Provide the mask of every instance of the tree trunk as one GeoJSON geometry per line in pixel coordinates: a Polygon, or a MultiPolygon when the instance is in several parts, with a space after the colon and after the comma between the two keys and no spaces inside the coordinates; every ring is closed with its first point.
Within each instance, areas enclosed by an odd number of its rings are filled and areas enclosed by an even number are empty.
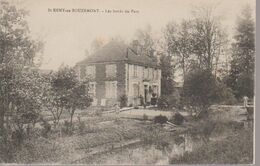
{"type": "Polygon", "coordinates": [[[75,109],[72,109],[70,113],[70,125],[72,126],[73,117],[75,112],[75,109]]]}
{"type": "Polygon", "coordinates": [[[0,136],[2,132],[3,134],[4,132],[4,117],[5,115],[3,110],[0,110],[0,136]]]}
{"type": "Polygon", "coordinates": [[[5,113],[5,106],[4,101],[1,102],[0,115],[0,136],[3,132],[4,134],[4,127],[5,113]]]}

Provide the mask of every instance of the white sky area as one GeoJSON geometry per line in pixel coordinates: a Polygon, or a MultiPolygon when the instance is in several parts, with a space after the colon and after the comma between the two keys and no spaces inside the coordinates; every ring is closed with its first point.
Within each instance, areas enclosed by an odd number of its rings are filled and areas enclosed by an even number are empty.
{"type": "Polygon", "coordinates": [[[37,39],[41,40],[45,43],[44,47],[43,62],[41,68],[46,69],[56,69],[62,64],[64,64],[72,66],[79,61],[85,59],[85,50],[90,50],[91,42],[96,38],[107,39],[119,36],[126,41],[130,41],[134,36],[137,29],[143,29],[149,24],[151,25],[153,33],[157,35],[161,33],[163,27],[170,21],[180,22],[183,19],[191,17],[191,9],[195,6],[202,6],[206,4],[217,4],[217,13],[221,16],[221,20],[223,24],[227,29],[229,36],[232,37],[234,30],[237,16],[240,14],[241,8],[248,3],[254,10],[255,6],[255,0],[13,0],[13,3],[17,4],[18,7],[24,8],[30,12],[30,14],[27,18],[32,36],[37,39]],[[62,13],[48,12],[48,8],[63,8],[70,9],[74,8],[97,9],[103,10],[108,9],[135,10],[139,10],[139,13],[131,14],[126,14],[90,13],[62,13]]]}

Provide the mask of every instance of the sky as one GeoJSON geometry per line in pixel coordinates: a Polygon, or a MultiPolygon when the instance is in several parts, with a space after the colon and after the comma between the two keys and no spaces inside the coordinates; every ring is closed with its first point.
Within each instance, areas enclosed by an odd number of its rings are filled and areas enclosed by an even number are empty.
{"type": "Polygon", "coordinates": [[[31,32],[32,38],[44,41],[43,60],[41,68],[46,69],[56,69],[62,64],[72,66],[85,58],[85,50],[91,51],[91,44],[94,39],[98,38],[104,40],[116,37],[120,37],[126,41],[133,39],[137,29],[143,29],[148,25],[150,25],[155,36],[161,34],[162,29],[168,22],[172,21],[179,22],[183,19],[189,19],[192,15],[190,10],[196,6],[200,6],[212,4],[216,6],[216,12],[220,17],[224,27],[230,36],[233,34],[237,17],[240,13],[241,9],[244,5],[249,4],[254,10],[255,6],[255,0],[11,0],[17,7],[26,9],[30,13],[27,19],[31,32]],[[98,9],[100,12],[53,12],[54,8],[60,8],[68,10],[77,9],[98,9]],[[131,13],[106,13],[106,10],[129,10],[131,13]],[[132,14],[131,10],[135,10],[132,14]]]}

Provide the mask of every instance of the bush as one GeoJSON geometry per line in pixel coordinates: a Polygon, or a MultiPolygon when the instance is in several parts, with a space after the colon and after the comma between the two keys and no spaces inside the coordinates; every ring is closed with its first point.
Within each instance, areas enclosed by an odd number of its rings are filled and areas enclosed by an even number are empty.
{"type": "Polygon", "coordinates": [[[160,109],[164,109],[168,108],[168,104],[166,98],[163,96],[159,98],[157,104],[158,108],[160,109]]]}
{"type": "Polygon", "coordinates": [[[171,122],[177,125],[181,125],[184,121],[184,117],[178,112],[176,112],[173,117],[172,116],[171,122]]]}
{"type": "Polygon", "coordinates": [[[128,99],[126,95],[122,95],[121,97],[120,95],[120,108],[126,107],[127,105],[128,99]]]}
{"type": "Polygon", "coordinates": [[[217,92],[219,97],[219,103],[224,104],[231,104],[229,105],[236,104],[238,102],[236,98],[232,89],[227,87],[224,83],[220,82],[219,82],[217,86],[219,86],[216,88],[218,88],[217,92]]]}
{"type": "Polygon", "coordinates": [[[73,126],[69,121],[65,120],[61,129],[62,133],[66,135],[72,135],[73,133],[73,126]]]}
{"type": "Polygon", "coordinates": [[[173,94],[168,96],[165,95],[161,96],[158,100],[157,104],[159,109],[170,109],[174,107],[179,107],[179,100],[178,96],[177,96],[173,94]]]}
{"type": "Polygon", "coordinates": [[[189,106],[195,107],[200,110],[206,110],[208,109],[210,105],[219,100],[220,97],[218,93],[217,81],[210,71],[198,69],[199,70],[190,71],[192,72],[188,73],[184,80],[184,82],[182,94],[183,104],[189,106]]]}
{"type": "Polygon", "coordinates": [[[41,125],[43,128],[41,134],[43,137],[47,138],[49,134],[51,131],[51,126],[48,121],[42,119],[42,121],[41,125]]]}
{"type": "Polygon", "coordinates": [[[157,102],[157,98],[156,97],[152,97],[151,100],[151,105],[155,106],[157,102]]]}
{"type": "Polygon", "coordinates": [[[154,119],[154,123],[164,124],[165,123],[169,120],[168,119],[166,116],[158,115],[160,116],[155,116],[154,119]]]}

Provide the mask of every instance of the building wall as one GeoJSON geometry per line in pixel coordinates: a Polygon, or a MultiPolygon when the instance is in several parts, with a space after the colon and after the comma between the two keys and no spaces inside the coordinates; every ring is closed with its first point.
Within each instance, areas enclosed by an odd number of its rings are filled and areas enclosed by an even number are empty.
{"type": "MultiPolygon", "coordinates": [[[[147,67],[139,65],[130,64],[126,64],[126,68],[128,72],[127,76],[127,80],[128,84],[127,85],[128,104],[135,105],[139,105],[140,103],[140,95],[145,96],[145,88],[146,86],[148,88],[153,86],[157,86],[158,91],[154,93],[158,94],[157,95],[158,98],[161,94],[160,89],[161,91],[161,71],[162,70],[151,67],[147,67]],[[155,74],[157,71],[159,75],[155,76],[155,74]],[[156,71],[155,72],[155,73],[152,72],[156,71]]],[[[147,102],[150,102],[151,97],[151,93],[150,92],[147,96],[147,102]]]]}
{"type": "MultiPolygon", "coordinates": [[[[102,105],[105,103],[106,106],[110,106],[115,104],[116,103],[120,100],[120,96],[124,95],[126,92],[126,82],[125,77],[126,73],[125,68],[125,64],[122,62],[118,62],[120,63],[107,63],[91,64],[88,65],[95,65],[95,77],[93,78],[89,78],[91,82],[91,83],[95,83],[95,95],[94,100],[97,102],[94,102],[98,105],[102,105]],[[114,84],[115,82],[117,86],[116,93],[117,93],[116,98],[107,98],[106,95],[106,82],[109,81],[113,81],[114,84]],[[110,64],[115,64],[116,66],[116,75],[112,77],[107,77],[106,72],[106,65],[112,65],[110,64]]],[[[82,75],[86,77],[85,75],[84,68],[86,68],[87,65],[83,65],[80,67],[84,69],[78,70],[82,72],[82,75]]]]}
{"type": "MultiPolygon", "coordinates": [[[[95,94],[94,101],[95,99],[95,104],[100,105],[105,104],[101,102],[103,101],[108,106],[114,105],[117,102],[119,102],[122,95],[126,95],[128,98],[128,105],[140,105],[140,95],[145,96],[145,86],[147,87],[155,85],[157,86],[158,92],[156,92],[158,98],[161,94],[161,72],[160,68],[155,70],[159,73],[157,77],[153,74],[154,68],[149,67],[145,69],[145,66],[130,64],[122,62],[115,63],[116,65],[116,77],[106,77],[106,65],[114,63],[107,63],[92,64],[90,65],[95,65],[95,77],[90,79],[91,83],[95,83],[95,94]],[[106,81],[116,81],[117,87],[117,97],[113,99],[106,98],[106,81]]],[[[80,78],[86,77],[86,65],[82,65],[80,69],[77,68],[77,71],[80,72],[80,78]]],[[[151,97],[151,93],[147,100],[149,101],[151,97]]]]}

